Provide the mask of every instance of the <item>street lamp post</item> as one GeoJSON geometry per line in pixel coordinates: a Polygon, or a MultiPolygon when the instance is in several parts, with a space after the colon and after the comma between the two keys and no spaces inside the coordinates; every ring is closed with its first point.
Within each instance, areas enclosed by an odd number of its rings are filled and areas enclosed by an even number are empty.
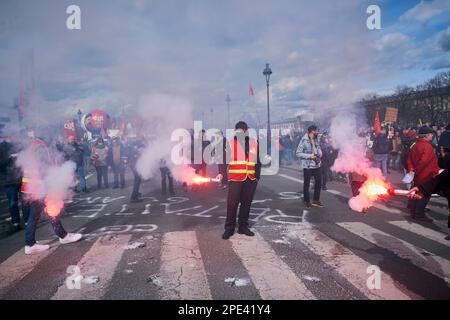
{"type": "Polygon", "coordinates": [[[211,116],[211,120],[210,127],[213,128],[214,126],[214,118],[213,113],[214,111],[212,107],[210,110],[211,116]]]}
{"type": "Polygon", "coordinates": [[[231,99],[229,95],[230,94],[227,94],[225,102],[226,100],[227,104],[227,129],[231,128],[230,127],[230,105],[231,99]]]}
{"type": "Polygon", "coordinates": [[[270,113],[269,94],[269,83],[272,72],[271,68],[270,68],[268,63],[266,63],[266,67],[263,71],[263,75],[264,75],[266,80],[267,94],[267,149],[270,154],[271,143],[270,132],[271,132],[270,125],[270,113]]]}

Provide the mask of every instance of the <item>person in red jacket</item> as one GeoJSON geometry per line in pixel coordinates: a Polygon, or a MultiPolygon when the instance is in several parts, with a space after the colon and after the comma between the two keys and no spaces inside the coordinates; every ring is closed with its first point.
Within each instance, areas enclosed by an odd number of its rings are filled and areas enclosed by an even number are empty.
{"type": "MultiPolygon", "coordinates": [[[[414,172],[414,178],[413,182],[414,186],[420,185],[436,176],[439,172],[439,168],[437,158],[432,143],[434,132],[431,128],[425,126],[419,129],[419,139],[415,145],[413,145],[409,154],[407,162],[408,172],[414,172]]],[[[408,208],[410,209],[411,217],[420,221],[431,222],[432,220],[425,216],[425,209],[430,199],[430,196],[425,196],[421,199],[410,199],[408,203],[408,208]]]]}

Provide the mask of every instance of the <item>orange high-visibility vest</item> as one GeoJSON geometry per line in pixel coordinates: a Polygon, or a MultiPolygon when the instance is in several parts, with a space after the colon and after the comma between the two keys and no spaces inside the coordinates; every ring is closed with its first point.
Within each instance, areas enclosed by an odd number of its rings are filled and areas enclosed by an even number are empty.
{"type": "Polygon", "coordinates": [[[245,150],[243,146],[235,139],[230,142],[231,153],[230,162],[228,168],[228,181],[245,181],[248,177],[251,181],[256,179],[255,173],[255,169],[257,158],[257,143],[254,139],[249,139],[249,154],[245,156],[245,150]]]}

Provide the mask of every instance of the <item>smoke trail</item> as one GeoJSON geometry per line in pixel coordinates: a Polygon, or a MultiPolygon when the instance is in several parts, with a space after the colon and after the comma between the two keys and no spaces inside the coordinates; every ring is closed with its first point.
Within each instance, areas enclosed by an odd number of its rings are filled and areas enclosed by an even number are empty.
{"type": "Polygon", "coordinates": [[[347,112],[341,112],[332,119],[330,129],[330,133],[333,140],[333,147],[339,149],[339,154],[332,168],[333,171],[344,173],[356,173],[365,176],[367,179],[361,188],[358,196],[354,197],[349,200],[349,205],[353,210],[361,212],[365,208],[369,208],[378,197],[378,195],[372,191],[372,186],[376,186],[387,187],[385,179],[380,169],[372,167],[372,164],[366,156],[366,147],[365,138],[358,135],[367,127],[363,117],[359,117],[348,109],[347,112]]]}
{"type": "Polygon", "coordinates": [[[192,124],[192,108],[190,102],[184,98],[163,94],[155,94],[142,97],[139,102],[138,111],[139,114],[147,124],[146,133],[145,132],[147,145],[138,159],[136,164],[136,168],[140,175],[145,179],[153,177],[159,169],[160,160],[165,159],[169,167],[174,167],[170,160],[171,151],[174,144],[171,140],[171,135],[174,130],[181,128],[189,128],[192,124]]]}

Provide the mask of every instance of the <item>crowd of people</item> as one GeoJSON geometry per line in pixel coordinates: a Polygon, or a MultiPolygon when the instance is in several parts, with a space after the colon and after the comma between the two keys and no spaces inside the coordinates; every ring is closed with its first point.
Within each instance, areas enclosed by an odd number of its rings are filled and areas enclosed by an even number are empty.
{"type": "MultiPolygon", "coordinates": [[[[392,170],[410,176],[412,181],[405,182],[407,189],[417,188],[435,178],[444,170],[450,170],[450,123],[446,126],[429,124],[424,125],[419,128],[415,127],[402,128],[394,124],[382,126],[377,130],[373,128],[359,134],[360,141],[366,151],[365,156],[372,162],[374,167],[379,168],[388,182],[392,170]]],[[[346,176],[331,169],[340,151],[333,147],[332,138],[326,131],[320,132],[316,126],[312,125],[304,132],[297,130],[292,130],[287,134],[281,136],[279,142],[280,164],[290,166],[299,166],[303,169],[304,183],[303,190],[305,207],[324,207],[320,199],[320,190],[327,190],[327,181],[344,179],[350,183],[353,195],[358,195],[361,186],[367,178],[356,171],[346,176]],[[315,177],[313,202],[310,201],[309,189],[311,177],[315,177]]],[[[431,195],[418,198],[409,200],[408,207],[412,218],[427,222],[432,221],[424,214],[431,195]]],[[[450,211],[450,189],[440,188],[439,194],[448,199],[448,206],[450,211]]]]}
{"type": "MultiPolygon", "coordinates": [[[[433,193],[437,193],[448,199],[450,208],[450,190],[448,186],[448,171],[450,167],[450,125],[444,126],[425,125],[419,128],[401,128],[395,125],[384,126],[376,130],[368,130],[359,134],[359,141],[365,150],[365,155],[383,174],[387,182],[393,169],[412,178],[406,182],[407,188],[414,191],[409,200],[408,207],[412,218],[426,222],[432,220],[425,216],[425,209],[433,193]]],[[[133,186],[129,201],[136,202],[141,201],[140,187],[142,179],[136,167],[137,160],[145,146],[144,139],[120,137],[100,137],[90,140],[85,136],[79,140],[73,137],[68,137],[65,142],[53,139],[47,140],[32,137],[25,144],[54,148],[60,152],[65,160],[70,160],[76,164],[75,174],[77,182],[74,192],[90,193],[86,183],[86,174],[96,172],[97,190],[110,188],[109,171],[113,174],[112,188],[125,188],[127,167],[133,173],[133,186]]],[[[340,152],[333,145],[333,137],[312,124],[305,132],[292,130],[289,134],[281,136],[278,147],[281,164],[300,166],[303,170],[303,200],[306,208],[325,207],[320,198],[321,190],[326,190],[328,181],[344,179],[350,183],[353,195],[356,196],[367,177],[359,172],[353,172],[347,175],[333,172],[332,167],[340,152]],[[311,200],[310,185],[314,178],[314,192],[311,200]]],[[[0,145],[0,177],[1,185],[7,197],[13,233],[21,229],[19,205],[23,198],[25,181],[24,174],[16,163],[18,153],[27,146],[13,141],[11,136],[4,136],[0,145]]],[[[206,139],[204,129],[196,138],[191,133],[191,156],[194,161],[195,145],[202,156],[200,163],[191,162],[196,174],[206,176],[208,161],[204,158],[205,150],[212,143],[215,151],[219,143],[223,151],[210,156],[216,158],[217,170],[223,181],[216,187],[220,189],[231,188],[229,181],[239,181],[240,163],[235,163],[236,169],[230,170],[230,154],[226,152],[230,146],[236,150],[236,141],[227,141],[222,132],[218,131],[211,141],[206,139]]],[[[26,229],[26,244],[30,249],[35,244],[34,237],[37,222],[43,210],[41,202],[23,202],[21,206],[26,229]]],[[[175,195],[174,179],[165,159],[160,159],[161,193],[175,195]]],[[[52,225],[63,244],[79,240],[80,235],[67,233],[58,219],[52,219],[52,225]]],[[[247,162],[245,169],[250,177],[255,172],[248,167],[259,161],[259,153],[258,158],[247,162]]],[[[231,192],[238,192],[238,184],[234,183],[231,192]]],[[[249,154],[249,147],[246,142],[244,153],[249,154]]],[[[247,131],[246,123],[239,130],[247,131]]],[[[225,238],[229,238],[232,234],[230,230],[225,238]]],[[[254,179],[250,179],[248,184],[252,185],[254,179]]],[[[234,205],[239,202],[233,200],[234,205]]],[[[230,211],[236,211],[234,207],[230,211]]]]}

